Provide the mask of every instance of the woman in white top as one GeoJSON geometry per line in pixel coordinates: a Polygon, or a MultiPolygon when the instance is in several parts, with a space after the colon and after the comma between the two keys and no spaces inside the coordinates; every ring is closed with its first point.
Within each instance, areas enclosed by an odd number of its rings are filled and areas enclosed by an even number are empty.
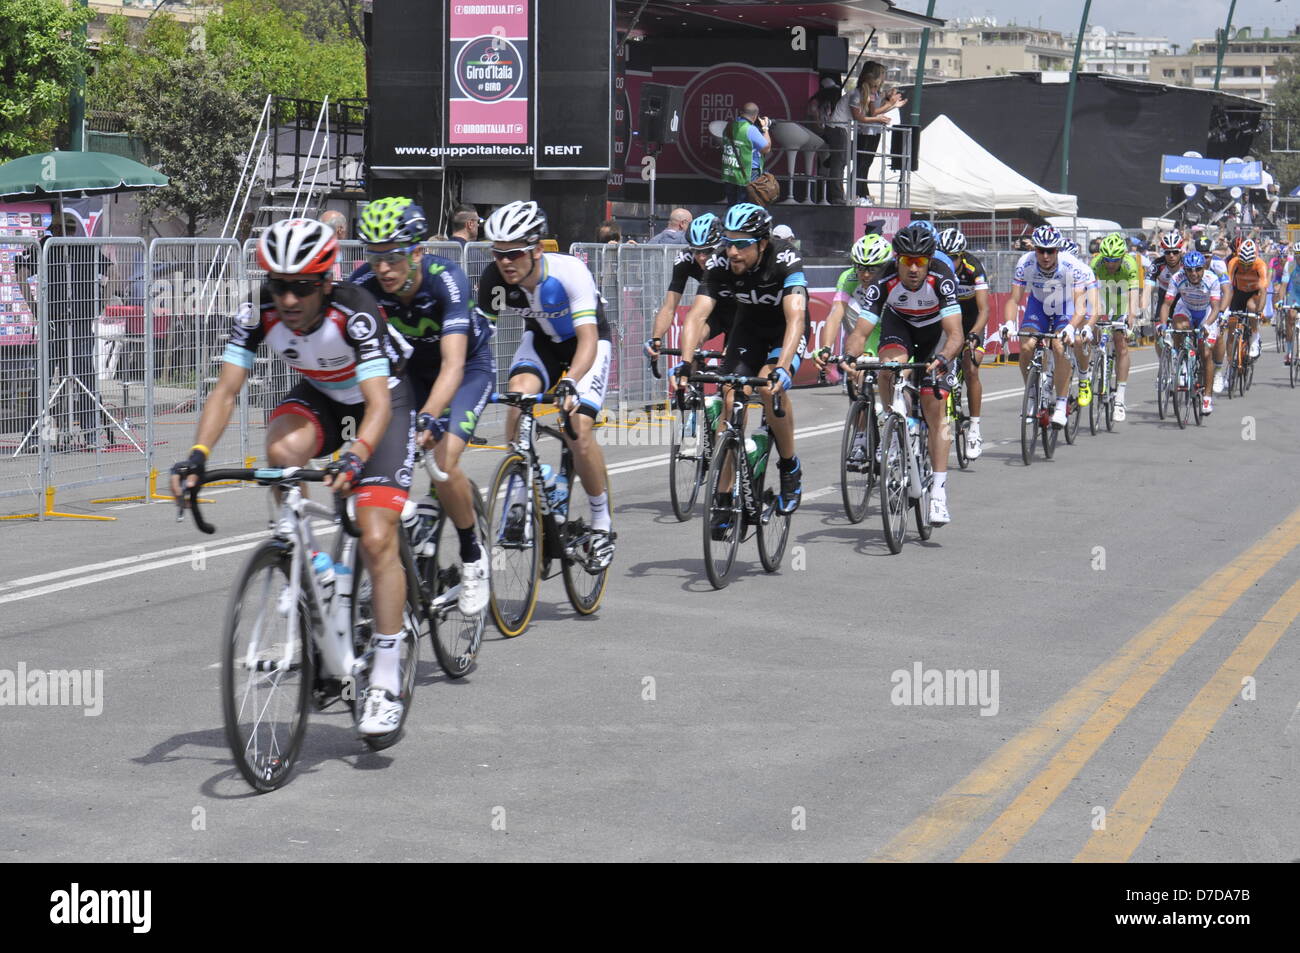
{"type": "Polygon", "coordinates": [[[868,61],[863,67],[851,106],[852,117],[858,122],[858,149],[857,194],[859,199],[870,199],[866,180],[884,128],[894,120],[889,111],[906,105],[907,101],[896,88],[890,90],[887,96],[884,91],[885,66],[877,61],[868,61]]]}

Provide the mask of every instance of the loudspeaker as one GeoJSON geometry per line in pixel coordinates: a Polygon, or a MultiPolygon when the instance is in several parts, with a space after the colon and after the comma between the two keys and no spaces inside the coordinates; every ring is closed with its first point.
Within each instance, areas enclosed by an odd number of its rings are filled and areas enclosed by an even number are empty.
{"type": "Polygon", "coordinates": [[[643,143],[671,144],[677,142],[682,120],[683,87],[653,83],[646,83],[641,88],[638,131],[643,143]]]}
{"type": "Polygon", "coordinates": [[[815,69],[820,73],[835,73],[842,74],[848,72],[849,62],[849,42],[847,37],[822,35],[817,37],[817,42],[815,56],[815,69]]]}

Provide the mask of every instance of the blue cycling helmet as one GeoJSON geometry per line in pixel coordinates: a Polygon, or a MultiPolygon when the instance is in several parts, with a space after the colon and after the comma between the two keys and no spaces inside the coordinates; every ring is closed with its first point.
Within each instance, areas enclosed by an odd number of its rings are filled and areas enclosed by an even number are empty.
{"type": "Polygon", "coordinates": [[[711,249],[717,245],[721,238],[721,232],[718,218],[713,212],[707,212],[697,217],[691,222],[688,232],[688,244],[695,250],[711,249]]]}
{"type": "Polygon", "coordinates": [[[1205,255],[1199,251],[1189,251],[1183,257],[1183,262],[1184,268],[1189,269],[1203,268],[1206,263],[1205,255]]]}
{"type": "Polygon", "coordinates": [[[1055,227],[1048,225],[1036,227],[1032,235],[1031,242],[1035,248],[1046,249],[1061,249],[1064,244],[1063,236],[1055,227]]]}
{"type": "Polygon", "coordinates": [[[916,219],[911,224],[919,225],[934,235],[937,245],[939,242],[940,232],[931,220],[925,219],[916,219]]]}
{"type": "Polygon", "coordinates": [[[727,210],[723,226],[724,231],[736,231],[748,234],[758,238],[765,238],[770,234],[773,220],[771,215],[761,206],[751,203],[742,203],[733,206],[727,210]]]}

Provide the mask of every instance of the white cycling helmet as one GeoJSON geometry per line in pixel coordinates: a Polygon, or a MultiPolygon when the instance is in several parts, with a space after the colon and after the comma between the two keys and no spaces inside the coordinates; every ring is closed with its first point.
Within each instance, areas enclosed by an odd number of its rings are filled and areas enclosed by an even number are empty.
{"type": "Polygon", "coordinates": [[[492,212],[486,221],[484,229],[486,238],[494,242],[521,242],[534,243],[540,240],[547,231],[547,222],[545,214],[534,201],[514,201],[492,212]]]}
{"type": "Polygon", "coordinates": [[[260,267],[267,272],[294,275],[324,274],[332,269],[338,253],[338,241],[333,229],[314,219],[289,219],[274,223],[260,237],[257,246],[257,256],[260,267]]]}
{"type": "Polygon", "coordinates": [[[1238,258],[1244,264],[1249,264],[1256,260],[1258,253],[1258,249],[1256,243],[1250,239],[1245,239],[1238,248],[1238,258]]]}
{"type": "Polygon", "coordinates": [[[958,256],[965,251],[967,244],[966,236],[956,227],[943,230],[939,237],[939,248],[951,257],[958,256]]]}

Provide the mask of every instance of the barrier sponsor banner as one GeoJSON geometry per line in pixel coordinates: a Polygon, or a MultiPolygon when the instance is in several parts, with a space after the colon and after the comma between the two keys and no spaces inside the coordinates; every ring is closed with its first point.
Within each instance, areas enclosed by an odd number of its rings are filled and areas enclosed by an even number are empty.
{"type": "MultiPolygon", "coordinates": [[[[448,143],[452,145],[527,145],[530,141],[530,6],[528,0],[505,3],[451,3],[448,13],[448,143]]],[[[515,161],[526,154],[507,149],[503,157],[515,161]]],[[[480,154],[480,158],[491,160],[497,156],[480,154]]]]}
{"type": "Polygon", "coordinates": [[[1168,155],[1163,155],[1162,160],[1160,182],[1174,184],[1188,183],[1201,185],[1216,186],[1220,183],[1223,164],[1220,160],[1168,155]]]}

